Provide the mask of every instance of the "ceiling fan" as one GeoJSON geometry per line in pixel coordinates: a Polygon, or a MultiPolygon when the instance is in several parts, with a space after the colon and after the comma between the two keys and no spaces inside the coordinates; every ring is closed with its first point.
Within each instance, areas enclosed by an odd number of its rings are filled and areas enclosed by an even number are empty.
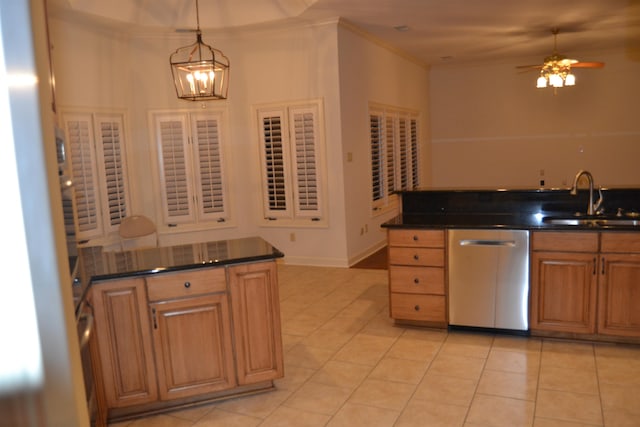
{"type": "Polygon", "coordinates": [[[517,66],[518,69],[529,70],[540,69],[540,75],[537,80],[537,87],[542,88],[550,86],[555,89],[559,87],[568,86],[575,86],[575,75],[571,73],[571,68],[602,68],[605,64],[602,62],[583,62],[569,58],[564,55],[558,53],[557,48],[557,36],[559,32],[559,28],[553,28],[552,33],[554,36],[554,49],[552,54],[545,58],[543,64],[539,65],[531,65],[517,66]]]}

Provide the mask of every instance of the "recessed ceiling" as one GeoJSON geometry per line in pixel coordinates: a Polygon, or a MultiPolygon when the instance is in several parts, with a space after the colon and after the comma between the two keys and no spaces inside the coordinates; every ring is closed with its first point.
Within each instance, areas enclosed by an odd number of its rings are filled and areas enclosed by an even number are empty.
{"type": "MultiPolygon", "coordinates": [[[[340,17],[385,42],[427,64],[451,63],[506,60],[529,56],[544,56],[552,52],[553,46],[552,28],[559,27],[558,50],[563,53],[626,49],[640,59],[640,0],[484,0],[480,1],[464,0],[199,0],[200,24],[203,32],[261,25],[282,25],[292,22],[315,22],[340,17]]],[[[70,14],[148,31],[173,31],[186,28],[196,28],[195,0],[47,0],[55,14],[70,14]]],[[[586,60],[597,60],[597,58],[579,58],[586,60]]]]}

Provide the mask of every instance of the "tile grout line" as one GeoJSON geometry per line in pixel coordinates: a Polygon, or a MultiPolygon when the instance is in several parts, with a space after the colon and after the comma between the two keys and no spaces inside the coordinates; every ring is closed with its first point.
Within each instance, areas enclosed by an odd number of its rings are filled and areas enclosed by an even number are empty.
{"type": "MultiPolygon", "coordinates": [[[[404,413],[409,403],[415,395],[416,392],[420,384],[424,379],[428,372],[433,362],[441,351],[443,345],[446,340],[445,338],[440,344],[437,351],[428,363],[426,368],[420,380],[415,386],[411,394],[404,404],[402,408],[399,412],[397,417],[392,426],[396,426],[404,413]]],[[[403,328],[403,332],[400,336],[405,335],[407,329],[403,328]]]]}

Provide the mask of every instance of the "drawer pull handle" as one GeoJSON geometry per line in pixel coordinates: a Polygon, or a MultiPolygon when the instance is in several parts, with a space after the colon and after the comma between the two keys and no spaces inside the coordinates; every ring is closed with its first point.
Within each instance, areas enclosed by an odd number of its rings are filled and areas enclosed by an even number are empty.
{"type": "Polygon", "coordinates": [[[414,308],[415,311],[419,311],[420,310],[420,306],[419,305],[415,305],[414,308]]]}
{"type": "Polygon", "coordinates": [[[419,284],[420,282],[419,278],[415,277],[417,278],[414,278],[414,282],[415,284],[419,284]]]}
{"type": "Polygon", "coordinates": [[[419,255],[415,254],[413,257],[413,259],[417,261],[418,259],[419,261],[419,255]]]}
{"type": "Polygon", "coordinates": [[[419,239],[420,238],[416,235],[414,235],[413,238],[414,241],[418,241],[419,239]]]}
{"type": "Polygon", "coordinates": [[[190,288],[191,284],[188,280],[187,282],[184,283],[184,287],[186,288],[190,288]]]}

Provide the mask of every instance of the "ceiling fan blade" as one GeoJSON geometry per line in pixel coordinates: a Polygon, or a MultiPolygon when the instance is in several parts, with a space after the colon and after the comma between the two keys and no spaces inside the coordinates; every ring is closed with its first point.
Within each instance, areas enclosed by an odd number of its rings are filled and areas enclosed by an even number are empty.
{"type": "Polygon", "coordinates": [[[516,66],[517,69],[538,69],[542,68],[542,65],[523,65],[519,66],[516,66]]]}
{"type": "Polygon", "coordinates": [[[601,62],[581,62],[583,61],[572,64],[571,65],[572,68],[600,68],[604,67],[605,63],[601,62]]]}

